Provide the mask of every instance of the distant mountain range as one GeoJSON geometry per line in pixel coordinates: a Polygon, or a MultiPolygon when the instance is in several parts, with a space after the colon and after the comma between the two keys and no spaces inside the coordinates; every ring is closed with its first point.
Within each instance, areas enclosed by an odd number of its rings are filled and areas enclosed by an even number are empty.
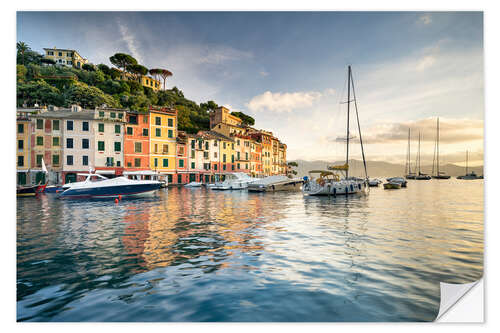
{"type": "MultiPolygon", "coordinates": [[[[405,171],[405,167],[404,165],[375,161],[367,161],[368,177],[387,177],[404,176],[405,171]]],[[[294,168],[298,173],[298,176],[302,177],[308,174],[309,170],[326,170],[327,165],[342,165],[344,161],[341,162],[315,161],[294,160],[298,163],[298,167],[294,168]]],[[[453,164],[440,165],[440,170],[453,177],[461,175],[465,175],[465,167],[458,166],[453,164]]],[[[359,176],[364,177],[364,171],[363,162],[359,160],[350,160],[349,163],[350,167],[349,174],[353,176],[359,176]]],[[[479,175],[483,175],[483,166],[479,166],[477,167],[469,167],[469,172],[473,171],[479,175]]],[[[432,170],[432,165],[423,165],[420,170],[424,173],[431,174],[432,170]]]]}

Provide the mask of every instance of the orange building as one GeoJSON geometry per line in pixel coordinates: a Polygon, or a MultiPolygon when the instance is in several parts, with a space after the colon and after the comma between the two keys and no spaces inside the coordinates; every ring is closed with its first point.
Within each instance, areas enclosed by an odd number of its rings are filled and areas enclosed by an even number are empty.
{"type": "Polygon", "coordinates": [[[126,120],[124,134],[124,168],[130,171],[143,170],[150,170],[149,159],[150,138],[149,127],[150,118],[148,112],[127,111],[126,116],[126,120]]]}

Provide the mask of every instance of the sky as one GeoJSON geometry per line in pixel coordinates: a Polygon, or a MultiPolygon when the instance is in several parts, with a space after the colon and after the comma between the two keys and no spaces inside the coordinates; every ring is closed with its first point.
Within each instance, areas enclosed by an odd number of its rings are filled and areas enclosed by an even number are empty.
{"type": "MultiPolygon", "coordinates": [[[[440,161],[464,166],[465,152],[469,149],[469,165],[483,165],[484,99],[483,18],[482,12],[17,12],[17,40],[26,42],[34,51],[43,52],[43,47],[74,49],[94,64],[104,63],[110,65],[109,57],[118,52],[129,53],[148,68],[158,67],[168,69],[174,74],[167,82],[167,87],[178,86],[186,97],[199,103],[211,100],[230,109],[252,115],[256,120],[255,127],[270,130],[288,146],[287,159],[321,160],[336,161],[345,158],[346,104],[347,65],[352,66],[362,136],[367,159],[397,163],[405,163],[409,127],[412,135],[412,160],[414,164],[420,131],[422,164],[432,164],[436,133],[436,118],[440,117],[440,161]]],[[[360,158],[356,117],[350,117],[352,141],[351,158],[360,158]]]]}

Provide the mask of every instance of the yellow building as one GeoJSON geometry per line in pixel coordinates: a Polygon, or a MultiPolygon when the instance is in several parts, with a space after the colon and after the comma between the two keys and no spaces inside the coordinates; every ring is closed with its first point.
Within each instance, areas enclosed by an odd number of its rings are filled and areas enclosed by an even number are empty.
{"type": "Polygon", "coordinates": [[[230,114],[230,110],[222,106],[210,112],[210,128],[212,129],[218,124],[225,124],[235,126],[240,126],[242,125],[242,121],[240,118],[230,114]]]}
{"type": "Polygon", "coordinates": [[[88,63],[88,60],[84,58],[75,50],[63,49],[59,49],[55,47],[53,48],[44,48],[45,53],[44,58],[50,59],[54,60],[57,64],[68,66],[72,66],[77,68],[81,68],[84,64],[88,63]]]}
{"type": "Polygon", "coordinates": [[[142,76],[141,78],[141,82],[142,86],[150,88],[154,90],[155,91],[157,91],[161,89],[161,82],[151,77],[147,76],[142,76]]]}
{"type": "Polygon", "coordinates": [[[159,173],[168,175],[168,180],[171,184],[176,168],[176,148],[177,126],[177,110],[165,107],[157,108],[150,107],[149,113],[150,117],[149,123],[150,141],[150,165],[151,169],[159,172],[159,173]]]}

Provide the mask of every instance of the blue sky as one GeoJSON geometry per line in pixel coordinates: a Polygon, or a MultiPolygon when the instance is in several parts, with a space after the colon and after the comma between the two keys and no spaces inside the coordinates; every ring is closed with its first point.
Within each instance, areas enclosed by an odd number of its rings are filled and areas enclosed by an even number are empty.
{"type": "Polygon", "coordinates": [[[471,149],[474,162],[482,165],[483,153],[484,72],[483,59],[483,13],[449,12],[174,12],[21,12],[17,16],[17,39],[28,43],[33,49],[41,52],[43,47],[73,48],[94,63],[109,63],[109,56],[117,52],[131,53],[145,66],[167,68],[174,73],[166,85],[179,87],[187,97],[198,102],[212,100],[233,110],[248,113],[256,118],[256,126],[271,130],[289,146],[289,158],[340,160],[345,148],[334,140],[345,132],[345,111],[340,105],[348,63],[353,67],[363,134],[366,138],[368,159],[404,162],[407,128],[411,127],[414,133],[421,131],[424,137],[422,159],[432,161],[435,117],[440,116],[443,132],[441,149],[445,162],[459,163],[463,158],[465,149],[471,149]]]}

